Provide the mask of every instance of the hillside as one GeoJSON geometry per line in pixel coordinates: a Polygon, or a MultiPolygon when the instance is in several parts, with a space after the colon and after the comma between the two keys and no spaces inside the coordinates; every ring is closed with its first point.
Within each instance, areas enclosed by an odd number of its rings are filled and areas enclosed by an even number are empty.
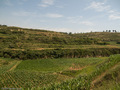
{"type": "Polygon", "coordinates": [[[0,89],[8,87],[9,88],[20,88],[24,90],[80,90],[106,90],[110,89],[111,90],[115,90],[120,89],[120,38],[120,33],[97,32],[87,33],[78,33],[76,34],[59,32],[44,30],[35,29],[31,29],[16,27],[10,27],[5,25],[1,25],[0,28],[0,89]],[[116,54],[118,55],[113,55],[116,54]]]}
{"type": "Polygon", "coordinates": [[[21,59],[25,59],[44,58],[63,58],[68,57],[66,58],[83,57],[104,56],[108,56],[114,54],[118,54],[120,51],[120,43],[119,45],[120,39],[120,33],[111,33],[101,32],[85,33],[73,34],[69,33],[57,32],[52,31],[35,29],[31,29],[16,27],[12,27],[4,25],[1,25],[0,28],[0,56],[3,57],[21,59]]]}
{"type": "Polygon", "coordinates": [[[25,49],[26,47],[26,46],[30,48],[36,47],[37,48],[56,48],[57,46],[60,47],[64,48],[65,45],[69,45],[67,46],[74,45],[108,45],[112,42],[116,43],[120,41],[120,33],[112,33],[100,32],[86,33],[74,34],[68,33],[70,34],[59,32],[49,31],[45,30],[31,29],[22,28],[16,27],[10,27],[6,26],[2,25],[4,26],[0,26],[0,39],[1,47],[4,48],[8,48],[21,49],[25,49]]]}

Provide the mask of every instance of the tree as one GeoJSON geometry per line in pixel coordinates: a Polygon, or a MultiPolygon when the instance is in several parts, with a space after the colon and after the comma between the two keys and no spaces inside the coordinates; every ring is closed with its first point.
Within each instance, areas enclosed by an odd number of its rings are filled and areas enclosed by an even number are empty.
{"type": "Polygon", "coordinates": [[[105,31],[108,32],[108,30],[105,31]]]}
{"type": "Polygon", "coordinates": [[[69,32],[69,35],[72,35],[72,32],[69,32]]]}
{"type": "Polygon", "coordinates": [[[108,31],[111,32],[111,30],[108,31]]]}

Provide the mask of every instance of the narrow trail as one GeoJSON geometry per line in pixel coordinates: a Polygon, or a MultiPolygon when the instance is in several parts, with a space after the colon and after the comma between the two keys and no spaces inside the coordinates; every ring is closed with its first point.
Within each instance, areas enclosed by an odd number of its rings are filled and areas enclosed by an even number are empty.
{"type": "Polygon", "coordinates": [[[7,71],[11,71],[15,69],[21,62],[22,61],[17,61],[17,63],[12,67],[7,71]]]}
{"type": "Polygon", "coordinates": [[[102,75],[97,76],[95,80],[93,80],[91,84],[92,86],[90,90],[92,90],[93,87],[94,89],[94,85],[98,82],[107,74],[109,70],[114,69],[118,66],[119,66],[120,63],[118,63],[116,64],[101,74],[102,75]]]}

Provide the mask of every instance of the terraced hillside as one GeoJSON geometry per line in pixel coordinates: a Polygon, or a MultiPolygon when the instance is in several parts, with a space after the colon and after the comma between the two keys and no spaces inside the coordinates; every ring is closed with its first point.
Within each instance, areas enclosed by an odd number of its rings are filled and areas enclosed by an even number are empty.
{"type": "Polygon", "coordinates": [[[4,26],[0,26],[0,39],[1,45],[0,43],[1,48],[16,50],[33,49],[38,50],[49,49],[62,48],[66,49],[67,48],[82,48],[81,45],[92,45],[88,47],[92,47],[93,44],[95,48],[96,47],[100,45],[103,45],[104,48],[104,45],[109,45],[110,48],[111,44],[113,47],[118,47],[119,44],[115,44],[120,41],[120,33],[105,33],[107,32],[87,33],[73,34],[58,32],[48,31],[46,30],[30,29],[15,27],[10,27],[6,26],[2,25],[4,26]],[[114,41],[114,45],[112,44],[114,41]]]}
{"type": "Polygon", "coordinates": [[[0,57],[3,57],[17,59],[29,59],[48,58],[71,58],[78,57],[76,58],[83,57],[89,57],[104,56],[108,56],[114,54],[119,54],[120,52],[120,43],[119,45],[120,37],[119,39],[120,33],[108,33],[104,32],[90,33],[85,33],[75,34],[58,32],[50,31],[45,30],[31,29],[16,27],[9,27],[5,25],[1,25],[0,28],[0,57]]]}

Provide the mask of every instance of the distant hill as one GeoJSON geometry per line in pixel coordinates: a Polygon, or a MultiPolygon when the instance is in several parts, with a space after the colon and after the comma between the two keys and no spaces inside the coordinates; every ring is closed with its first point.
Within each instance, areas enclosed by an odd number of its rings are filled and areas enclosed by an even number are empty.
{"type": "MultiPolygon", "coordinates": [[[[107,45],[108,43],[104,41],[118,41],[120,40],[119,38],[120,34],[118,33],[93,33],[75,34],[59,32],[45,30],[35,29],[31,29],[16,27],[10,27],[3,25],[1,25],[0,28],[0,43],[4,46],[0,46],[6,48],[25,48],[23,47],[27,45],[28,44],[34,45],[33,44],[36,46],[36,44],[49,44],[66,45],[90,45],[94,44],[99,45],[107,45]]],[[[47,48],[49,48],[48,46],[47,48]]]]}

